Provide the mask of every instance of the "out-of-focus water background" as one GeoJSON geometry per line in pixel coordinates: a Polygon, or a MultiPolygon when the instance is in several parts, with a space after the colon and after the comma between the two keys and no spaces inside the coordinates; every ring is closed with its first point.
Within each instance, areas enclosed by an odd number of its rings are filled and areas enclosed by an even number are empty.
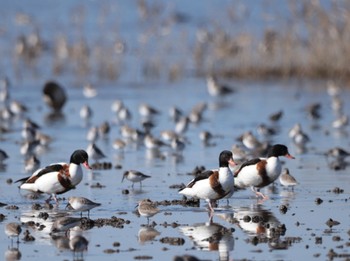
{"type": "Polygon", "coordinates": [[[0,207],[0,250],[5,260],[71,260],[75,259],[94,260],[101,257],[105,260],[173,260],[175,256],[191,255],[201,260],[244,260],[349,259],[349,181],[348,160],[325,156],[328,150],[337,147],[349,150],[349,127],[347,121],[350,96],[347,79],[348,6],[346,2],[318,1],[295,3],[291,1],[83,1],[6,1],[0,2],[0,61],[1,93],[8,89],[10,99],[1,101],[0,149],[9,154],[0,167],[0,202],[8,205],[0,207]],[[160,205],[160,213],[150,218],[151,227],[145,226],[147,219],[134,213],[137,202],[145,197],[157,202],[183,199],[178,193],[178,185],[185,184],[193,178],[190,174],[196,167],[217,168],[219,152],[237,145],[248,153],[252,152],[237,138],[250,130],[260,142],[279,143],[287,145],[295,160],[283,159],[284,165],[300,183],[293,188],[285,188],[278,182],[262,190],[270,199],[260,203],[249,189],[237,191],[227,203],[222,199],[210,224],[204,200],[198,208],[176,204],[160,205]],[[32,174],[25,170],[27,155],[21,151],[24,140],[22,136],[23,122],[28,118],[40,125],[40,132],[52,137],[51,143],[35,153],[42,167],[55,162],[67,161],[76,148],[86,149],[90,142],[87,138],[88,129],[108,122],[110,132],[94,141],[106,156],[98,162],[113,163],[111,168],[100,168],[93,158],[89,161],[96,166],[91,172],[84,169],[84,178],[77,188],[62,195],[59,208],[33,210],[33,203],[43,204],[47,195],[32,200],[12,182],[32,174]],[[145,120],[137,108],[145,102],[161,112],[152,118],[152,134],[160,140],[162,131],[174,129],[175,125],[168,112],[174,105],[187,115],[198,105],[204,105],[200,121],[191,123],[182,134],[188,142],[181,153],[168,146],[151,151],[141,142],[128,141],[122,151],[116,150],[112,143],[117,139],[126,140],[121,131],[123,124],[140,130],[145,120]],[[121,229],[108,225],[79,231],[90,243],[81,257],[69,250],[69,233],[51,234],[51,227],[57,218],[66,215],[79,218],[79,214],[65,211],[66,198],[73,195],[86,197],[103,205],[90,211],[91,220],[116,217],[128,220],[121,229]],[[68,99],[59,117],[54,117],[42,98],[43,85],[50,80],[56,81],[65,89],[68,99]],[[220,83],[230,86],[236,92],[222,97],[212,97],[207,90],[207,75],[216,75],[220,83]],[[121,182],[123,172],[134,168],[152,177],[132,189],[129,181],[121,182]],[[5,225],[13,221],[23,223],[18,246],[4,232],[5,225]],[[289,136],[290,129],[298,122],[310,140],[300,147],[289,136]],[[121,100],[132,116],[123,121],[111,108],[115,100],[121,100]],[[13,101],[24,104],[28,111],[8,116],[7,111],[13,101]],[[257,127],[262,124],[272,128],[277,132],[268,136],[261,135],[257,127]],[[84,120],[79,113],[85,104],[92,109],[92,117],[84,120]],[[206,144],[201,141],[199,134],[207,130],[215,136],[206,144]],[[283,116],[277,121],[271,121],[270,116],[281,111],[283,116]],[[23,240],[26,229],[34,237],[34,241],[23,240]],[[87,85],[96,92],[91,95],[86,95],[87,85]],[[333,226],[332,220],[340,223],[333,226]]]}

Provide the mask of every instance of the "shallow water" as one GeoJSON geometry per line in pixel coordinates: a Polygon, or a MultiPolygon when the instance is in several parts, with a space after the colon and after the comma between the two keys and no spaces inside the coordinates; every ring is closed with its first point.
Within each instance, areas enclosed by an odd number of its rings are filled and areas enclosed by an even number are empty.
{"type": "MultiPolygon", "coordinates": [[[[154,84],[140,88],[124,87],[113,89],[107,86],[98,89],[99,95],[89,100],[83,97],[80,89],[68,89],[69,102],[64,110],[64,119],[57,122],[47,122],[45,117],[48,111],[38,96],[41,89],[35,89],[25,96],[22,88],[12,94],[31,108],[27,116],[42,126],[42,131],[53,136],[54,140],[45,153],[39,156],[42,166],[55,162],[66,161],[74,148],[87,148],[88,142],[85,138],[87,130],[86,124],[79,116],[79,108],[88,102],[94,111],[90,124],[99,124],[105,120],[113,123],[115,118],[109,107],[116,98],[122,99],[134,116],[130,124],[137,127],[140,119],[136,108],[141,101],[151,103],[163,113],[157,117],[154,133],[159,135],[160,131],[173,127],[166,112],[171,105],[181,105],[185,112],[199,102],[207,102],[209,106],[205,112],[203,121],[196,126],[191,125],[185,136],[191,141],[183,152],[183,160],[176,159],[170,148],[161,149],[162,157],[155,157],[143,146],[128,146],[122,155],[110,146],[115,138],[120,137],[118,123],[113,124],[107,139],[96,141],[107,157],[104,161],[122,165],[121,169],[84,171],[84,179],[77,189],[64,194],[64,198],[74,195],[83,196],[103,204],[90,212],[90,219],[117,217],[131,221],[122,228],[106,226],[83,231],[83,236],[89,240],[89,249],[84,255],[84,260],[93,260],[102,256],[105,260],[126,259],[150,256],[155,260],[170,259],[176,255],[190,254],[203,259],[224,260],[227,255],[230,259],[289,260],[304,258],[311,259],[318,255],[325,260],[331,248],[340,253],[348,254],[348,224],[349,176],[347,170],[330,170],[325,157],[320,154],[337,145],[348,146],[347,128],[340,134],[329,126],[333,116],[330,107],[330,100],[323,83],[316,89],[306,85],[302,87],[284,83],[255,84],[235,83],[237,92],[230,97],[215,99],[207,95],[205,82],[198,80],[185,80],[167,87],[154,84]],[[281,109],[285,112],[279,124],[281,131],[272,141],[286,144],[296,160],[284,159],[285,165],[300,183],[294,190],[284,188],[277,182],[273,188],[264,189],[271,199],[259,204],[250,190],[237,191],[229,201],[228,206],[222,199],[210,226],[204,201],[200,207],[185,207],[180,205],[160,206],[161,212],[149,220],[158,224],[153,227],[157,232],[150,241],[140,241],[139,234],[145,230],[146,218],[137,216],[134,212],[137,202],[145,197],[156,201],[182,199],[175,189],[170,189],[171,185],[186,183],[192,178],[188,174],[195,166],[216,167],[218,153],[224,149],[230,149],[233,144],[240,144],[235,139],[246,130],[256,131],[254,127],[261,122],[268,123],[268,115],[281,109]],[[286,231],[279,237],[279,241],[287,245],[286,249],[276,251],[269,241],[269,229],[259,229],[260,233],[256,232],[257,223],[244,221],[246,215],[264,217],[270,228],[285,225],[286,231]],[[307,152],[300,154],[288,137],[287,132],[296,122],[300,122],[311,139],[307,152]],[[153,177],[144,181],[141,190],[137,183],[133,190],[127,181],[121,183],[122,173],[128,169],[137,169],[153,177]],[[306,118],[305,106],[316,101],[322,103],[322,118],[315,123],[306,118]],[[205,147],[198,138],[199,130],[209,130],[222,137],[215,139],[216,146],[205,147]],[[199,238],[196,242],[196,236],[207,238],[218,231],[227,231],[222,236],[219,247],[209,251],[208,239],[199,238]],[[164,242],[165,237],[183,238],[184,242],[179,245],[170,245],[164,242]],[[341,223],[330,230],[326,223],[331,218],[341,223]],[[283,205],[289,208],[283,215],[278,208],[283,205]],[[332,192],[337,187],[344,189],[343,193],[332,192]],[[320,197],[324,202],[319,205],[314,201],[320,197]],[[98,182],[104,188],[92,188],[98,182]],[[122,194],[123,189],[129,189],[129,194],[122,194]],[[118,252],[105,253],[108,248],[118,252]],[[322,244],[315,239],[321,237],[322,244]],[[162,99],[152,99],[156,95],[162,99]],[[199,231],[191,236],[191,231],[199,231]],[[177,226],[168,226],[173,223],[177,226]]],[[[57,210],[31,210],[33,202],[43,204],[46,195],[36,200],[26,199],[25,192],[17,190],[17,184],[6,184],[7,179],[16,180],[25,176],[23,158],[19,152],[20,132],[22,119],[16,119],[10,124],[12,132],[2,135],[2,146],[10,156],[0,177],[1,202],[17,206],[18,210],[0,209],[7,218],[0,224],[2,231],[6,222],[15,221],[27,222],[32,220],[46,226],[42,231],[28,228],[36,240],[32,242],[20,242],[19,247],[23,260],[41,260],[53,255],[57,260],[74,258],[70,250],[59,250],[50,236],[50,228],[54,220],[65,211],[66,201],[61,202],[57,210]],[[50,217],[46,220],[38,217],[41,212],[47,212],[50,217]]],[[[1,238],[1,250],[4,254],[11,242],[3,232],[1,238]]],[[[342,98],[347,99],[350,94],[344,89],[342,98]]],[[[79,213],[70,213],[71,216],[79,217],[79,213]]]]}
{"type": "MultiPolygon", "coordinates": [[[[22,78],[15,78],[16,73],[6,65],[12,58],[6,55],[0,64],[4,74],[13,80],[10,89],[11,98],[25,104],[29,110],[25,115],[1,123],[10,129],[9,133],[0,133],[1,147],[10,156],[0,170],[0,201],[19,209],[0,208],[0,213],[6,216],[0,224],[0,232],[11,221],[27,222],[34,221],[37,228],[23,226],[23,233],[27,228],[36,241],[24,242],[22,233],[18,247],[22,260],[69,260],[78,259],[67,247],[66,233],[61,233],[59,238],[50,235],[53,222],[63,216],[80,217],[80,213],[69,213],[65,208],[68,196],[84,196],[103,205],[90,211],[90,219],[118,217],[128,221],[120,229],[107,225],[80,231],[89,242],[88,250],[83,253],[83,260],[129,260],[136,259],[171,260],[174,256],[188,254],[204,260],[294,260],[327,259],[331,248],[344,259],[349,258],[349,185],[350,177],[347,169],[336,171],[329,167],[331,160],[323,155],[327,150],[336,146],[349,147],[349,126],[334,130],[332,123],[336,116],[331,105],[331,98],[327,93],[327,83],[322,81],[279,81],[261,82],[225,81],[237,90],[233,95],[222,98],[213,98],[207,93],[205,78],[186,77],[171,83],[164,81],[151,81],[142,79],[137,59],[132,54],[128,61],[132,69],[121,76],[120,81],[95,84],[99,95],[92,98],[84,98],[81,86],[70,74],[57,79],[64,84],[69,100],[64,108],[62,117],[53,120],[41,97],[42,84],[51,75],[47,66],[38,70],[43,73],[34,76],[32,71],[22,71],[22,78]],[[172,185],[186,184],[193,177],[188,174],[197,166],[203,166],[208,169],[217,167],[218,153],[239,143],[236,139],[248,129],[257,135],[256,127],[261,123],[272,125],[267,117],[280,110],[284,112],[282,119],[276,124],[279,129],[278,134],[271,137],[271,142],[286,144],[296,160],[282,159],[299,183],[293,190],[284,188],[278,183],[262,190],[271,199],[260,203],[249,189],[236,192],[228,202],[221,200],[210,225],[205,201],[201,201],[200,207],[193,207],[177,205],[159,206],[161,212],[150,218],[151,227],[146,227],[147,219],[134,214],[137,201],[146,198],[156,201],[183,199],[172,185]],[[60,196],[62,200],[58,208],[51,209],[32,210],[33,203],[43,204],[47,195],[35,200],[27,198],[25,191],[19,191],[16,184],[10,182],[30,175],[24,171],[24,157],[20,152],[22,122],[26,116],[41,126],[41,131],[53,137],[53,142],[38,155],[42,167],[55,162],[68,161],[71,154],[77,148],[85,149],[89,143],[86,138],[88,128],[108,121],[111,125],[111,130],[106,139],[98,139],[97,144],[107,156],[103,161],[112,163],[113,169],[84,170],[84,179],[75,189],[60,196]],[[203,121],[195,125],[191,124],[185,135],[190,142],[179,157],[169,148],[161,148],[159,153],[150,152],[141,144],[129,143],[122,154],[113,149],[112,142],[117,138],[121,138],[120,123],[110,109],[112,102],[119,98],[131,110],[132,118],[127,124],[139,128],[142,120],[138,113],[138,105],[143,102],[151,104],[162,112],[155,119],[154,135],[159,136],[162,130],[172,129],[174,125],[167,114],[170,106],[178,106],[187,114],[197,103],[205,102],[208,106],[203,115],[203,121]],[[311,140],[304,151],[300,151],[288,137],[288,130],[299,122],[311,140]],[[150,175],[150,179],[144,181],[141,189],[137,183],[133,189],[128,181],[121,182],[123,172],[129,169],[136,169],[150,175]],[[321,119],[312,121],[307,114],[306,107],[315,102],[321,103],[321,119]],[[198,136],[201,130],[208,130],[220,137],[213,140],[212,146],[204,146],[198,136]],[[79,117],[80,108],[87,103],[93,110],[93,116],[88,122],[79,117]],[[325,224],[330,218],[341,223],[331,228],[325,224]],[[282,206],[287,206],[287,212],[279,211],[282,206]],[[45,220],[42,213],[48,213],[49,217],[45,220]],[[173,245],[169,243],[169,239],[175,240],[173,245]],[[127,189],[129,194],[122,193],[127,189]]],[[[37,0],[42,9],[31,6],[27,11],[36,15],[39,24],[49,21],[48,28],[66,28],[70,26],[69,19],[58,20],[55,24],[47,12],[39,12],[52,6],[37,0]]],[[[128,39],[136,39],[137,34],[129,33],[140,29],[129,8],[122,6],[126,10],[120,18],[122,36],[128,39]]],[[[2,26],[13,19],[13,14],[24,9],[20,3],[6,1],[2,3],[7,9],[2,26]]],[[[4,257],[8,255],[11,241],[2,231],[0,237],[0,251],[4,257]]],[[[345,88],[341,92],[341,99],[344,103],[343,112],[349,112],[350,90],[345,88]]],[[[58,6],[51,14],[68,14],[76,3],[58,6]]],[[[86,7],[87,17],[93,20],[98,15],[93,12],[96,2],[92,1],[86,7]]],[[[96,28],[87,22],[85,30],[88,40],[94,39],[96,28]]],[[[11,43],[19,31],[29,29],[22,27],[5,32],[11,43]]],[[[12,50],[8,42],[2,39],[2,52],[12,50]]],[[[191,14],[199,24],[203,16],[192,10],[191,14]]],[[[215,7],[206,3],[208,15],[215,12],[215,7]]],[[[89,75],[86,80],[94,82],[97,77],[89,75]]],[[[50,36],[50,29],[43,34],[50,36]]]]}

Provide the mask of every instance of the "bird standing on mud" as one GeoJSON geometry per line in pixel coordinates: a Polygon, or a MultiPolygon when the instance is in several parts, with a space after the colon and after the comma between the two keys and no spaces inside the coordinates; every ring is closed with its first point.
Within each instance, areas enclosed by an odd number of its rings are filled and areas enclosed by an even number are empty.
{"type": "Polygon", "coordinates": [[[268,197],[261,193],[260,189],[270,184],[276,180],[280,176],[282,168],[282,165],[279,159],[279,156],[284,156],[291,159],[295,158],[289,154],[288,149],[285,145],[277,144],[270,148],[268,153],[267,158],[257,158],[249,160],[243,163],[234,173],[235,177],[235,185],[239,188],[243,188],[250,187],[257,196],[267,199],[268,197]]]}
{"type": "Polygon", "coordinates": [[[23,182],[19,187],[23,189],[35,192],[50,194],[50,197],[46,201],[47,204],[51,200],[52,196],[58,205],[58,201],[56,195],[64,193],[74,188],[80,183],[83,177],[83,173],[80,164],[83,164],[86,169],[92,169],[88,163],[88,154],[83,150],[75,150],[71,156],[69,163],[55,163],[40,169],[39,169],[32,174],[32,176],[21,179],[15,182],[23,182]]]}
{"type": "Polygon", "coordinates": [[[215,170],[211,170],[205,171],[201,173],[187,184],[186,187],[179,190],[179,193],[186,196],[199,198],[204,199],[209,202],[209,207],[211,217],[214,211],[213,206],[216,202],[216,201],[229,195],[230,194],[232,195],[234,188],[234,177],[228,165],[234,166],[235,164],[232,157],[232,151],[225,150],[220,153],[219,158],[219,169],[215,170]]]}

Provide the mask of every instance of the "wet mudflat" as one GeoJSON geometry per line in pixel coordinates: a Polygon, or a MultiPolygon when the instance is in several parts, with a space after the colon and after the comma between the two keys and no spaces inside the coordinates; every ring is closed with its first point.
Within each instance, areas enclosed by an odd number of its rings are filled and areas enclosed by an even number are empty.
{"type": "MultiPolygon", "coordinates": [[[[84,168],[84,178],[77,188],[59,196],[60,204],[51,208],[44,204],[47,195],[33,199],[11,182],[26,176],[24,158],[19,149],[22,118],[13,119],[10,124],[12,132],[2,134],[2,146],[10,157],[4,162],[0,178],[1,202],[8,205],[1,207],[2,221],[0,225],[3,232],[7,222],[16,221],[22,223],[23,232],[19,237],[18,249],[23,260],[41,260],[52,256],[56,260],[78,259],[69,248],[69,238],[66,227],[52,224],[65,217],[74,218],[68,221],[68,227],[88,240],[88,250],[82,254],[85,261],[100,258],[108,260],[153,259],[171,259],[175,256],[187,254],[207,260],[250,259],[292,260],[297,258],[328,259],[339,257],[345,259],[349,257],[348,190],[349,177],[347,169],[334,169],[334,159],[324,155],[331,147],[348,145],[347,127],[335,130],[331,125],[334,118],[326,85],[321,83],[317,90],[305,84],[302,89],[292,83],[249,84],[240,82],[229,83],[236,86],[237,92],[231,96],[220,98],[213,98],[208,95],[205,81],[189,80],[166,87],[155,84],[151,86],[135,87],[126,86],[116,89],[106,86],[98,89],[98,95],[93,98],[85,99],[80,88],[68,90],[69,101],[64,110],[64,117],[56,121],[47,121],[47,110],[39,97],[41,89],[33,87],[31,94],[19,89],[12,95],[27,104],[30,110],[26,115],[41,126],[42,131],[53,137],[53,141],[39,157],[42,167],[53,162],[67,161],[72,151],[78,148],[86,148],[89,143],[86,139],[87,129],[94,124],[98,125],[107,119],[111,124],[111,130],[106,137],[95,141],[106,156],[97,163],[91,158],[89,163],[96,168],[88,172],[84,168]],[[269,115],[283,109],[284,115],[277,124],[279,133],[270,137],[272,143],[286,144],[296,160],[283,159],[284,164],[299,183],[293,189],[284,187],[278,182],[262,190],[271,198],[261,203],[249,189],[236,191],[229,201],[221,200],[210,224],[205,201],[186,202],[178,193],[178,188],[193,178],[191,174],[196,167],[216,168],[218,153],[224,149],[230,149],[234,144],[242,145],[237,139],[243,132],[250,130],[263,140],[256,132],[256,126],[262,123],[270,125],[269,115]],[[203,121],[195,125],[191,124],[185,135],[189,141],[180,155],[168,146],[153,152],[141,144],[128,143],[123,152],[113,149],[112,142],[117,138],[122,138],[119,130],[120,125],[110,108],[115,99],[121,99],[131,110],[133,117],[128,124],[137,127],[142,118],[138,114],[138,105],[142,102],[150,103],[162,112],[154,118],[156,125],[152,131],[156,136],[160,131],[173,128],[173,122],[168,118],[168,108],[180,104],[185,112],[200,102],[205,102],[208,106],[203,115],[203,121]],[[81,220],[79,212],[69,212],[65,207],[69,196],[82,196],[102,204],[90,211],[89,219],[85,211],[81,220]],[[301,150],[288,138],[288,133],[297,121],[310,136],[310,142],[301,150]],[[156,202],[160,212],[148,219],[138,215],[135,208],[139,201],[146,198],[156,202]],[[128,179],[121,182],[124,171],[134,169],[151,176],[140,184],[135,182],[133,189],[128,179]],[[305,108],[314,101],[322,104],[321,118],[315,121],[308,118],[305,108]],[[80,108],[87,102],[95,112],[88,123],[79,117],[80,108]],[[204,145],[198,135],[204,129],[218,135],[209,146],[204,145]],[[154,95],[161,98],[154,101],[154,95]]],[[[7,256],[12,241],[2,232],[1,237],[1,251],[7,256]]],[[[349,97],[348,91],[342,90],[344,101],[349,97]]]]}
{"type": "MultiPolygon", "coordinates": [[[[348,260],[350,256],[349,246],[350,242],[349,209],[350,191],[349,158],[324,155],[331,149],[339,147],[349,151],[349,127],[347,122],[350,94],[347,84],[325,80],[272,80],[260,79],[252,81],[237,80],[218,77],[219,81],[233,88],[234,93],[221,97],[212,97],[208,92],[205,72],[218,70],[224,65],[236,64],[237,60],[223,59],[241,50],[238,61],[249,61],[234,72],[249,73],[251,59],[250,38],[240,35],[240,28],[251,29],[250,33],[261,36],[264,26],[272,25],[274,20],[273,11],[277,11],[277,17],[285,17],[286,9],[278,4],[270,10],[253,2],[255,12],[250,17],[246,11],[253,4],[245,0],[246,6],[239,4],[237,20],[232,18],[228,2],[201,1],[200,12],[197,2],[169,6],[152,3],[127,1],[116,5],[107,1],[102,5],[92,1],[85,5],[72,1],[60,4],[37,0],[36,4],[25,6],[15,1],[4,1],[0,4],[3,8],[1,26],[1,79],[9,79],[9,100],[4,99],[5,82],[1,81],[0,149],[9,155],[0,166],[0,253],[5,260],[168,260],[187,255],[203,260],[348,260]],[[295,159],[280,158],[298,182],[293,188],[282,186],[279,181],[260,190],[270,198],[264,201],[257,199],[250,189],[236,191],[229,200],[220,200],[212,220],[208,219],[207,202],[183,198],[177,191],[192,179],[196,170],[218,168],[218,154],[223,150],[230,150],[237,145],[247,153],[247,158],[265,156],[247,148],[238,138],[248,130],[261,142],[285,144],[295,159]],[[27,118],[40,125],[39,131],[51,138],[49,144],[37,147],[33,152],[40,162],[40,168],[56,162],[67,162],[75,149],[87,149],[90,143],[88,132],[93,127],[103,130],[106,122],[110,129],[94,141],[106,157],[99,159],[89,158],[92,170],[83,169],[83,181],[74,189],[59,196],[59,206],[45,204],[48,195],[34,195],[19,189],[16,181],[33,173],[26,162],[32,153],[24,146],[23,125],[27,118]],[[151,133],[161,140],[163,131],[174,130],[176,125],[168,111],[175,106],[187,115],[201,107],[201,117],[192,114],[192,121],[181,134],[185,139],[185,148],[181,150],[167,146],[148,150],[141,138],[136,140],[124,130],[126,126],[143,131],[145,126],[151,126],[151,133]],[[68,98],[60,114],[53,114],[41,98],[44,82],[54,80],[63,86],[68,98]],[[82,213],[65,208],[71,196],[84,197],[102,204],[82,213]],[[301,146],[289,136],[289,132],[298,122],[310,140],[301,146]],[[137,213],[137,204],[144,199],[150,199],[159,211],[147,216],[137,213]],[[151,177],[133,184],[122,175],[129,170],[137,170],[151,177]],[[140,114],[139,107],[144,102],[160,111],[149,120],[140,114]],[[26,111],[11,115],[6,110],[14,100],[28,107],[26,111]],[[9,236],[5,229],[10,222],[18,222],[21,227],[21,234],[9,236]],[[130,116],[114,112],[116,100],[122,101],[130,116]],[[276,132],[267,136],[261,134],[261,123],[276,132]],[[204,143],[200,137],[202,131],[210,132],[214,136],[204,143]],[[82,108],[87,105],[92,110],[90,117],[82,117],[82,108]],[[223,10],[228,10],[228,17],[210,18],[223,10]],[[220,34],[220,28],[231,28],[230,35],[220,34]],[[271,118],[279,112],[283,112],[277,121],[271,118]],[[119,146],[126,146],[122,149],[116,149],[117,138],[119,146]],[[249,22],[243,23],[246,15],[249,22]],[[203,49],[192,49],[194,45],[203,49]]],[[[265,39],[279,39],[269,29],[265,39]]],[[[272,53],[268,40],[263,44],[272,53]]],[[[264,61],[272,58],[264,54],[264,61]]]]}

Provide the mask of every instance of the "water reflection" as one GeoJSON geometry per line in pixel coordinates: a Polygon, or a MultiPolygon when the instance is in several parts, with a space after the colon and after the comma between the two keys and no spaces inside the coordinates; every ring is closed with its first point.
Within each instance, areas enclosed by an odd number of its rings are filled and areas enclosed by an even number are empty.
{"type": "Polygon", "coordinates": [[[44,116],[44,122],[48,125],[56,124],[60,124],[65,122],[65,115],[60,111],[56,111],[48,113],[44,116]]]}
{"type": "Polygon", "coordinates": [[[285,190],[281,190],[280,194],[281,198],[281,203],[285,205],[289,205],[291,202],[295,200],[296,196],[297,193],[293,190],[283,189],[285,190]]]}
{"type": "Polygon", "coordinates": [[[218,216],[229,222],[235,224],[249,236],[249,242],[255,245],[261,243],[267,243],[271,249],[282,249],[287,248],[289,243],[285,239],[281,238],[285,235],[286,229],[285,225],[281,223],[273,213],[263,208],[263,206],[259,204],[260,205],[253,205],[250,207],[243,207],[239,208],[233,213],[223,214],[218,216]]]}
{"type": "MultiPolygon", "coordinates": [[[[55,246],[57,249],[62,250],[72,251],[73,255],[73,260],[84,260],[83,256],[83,252],[87,250],[88,241],[83,234],[85,230],[89,229],[93,226],[88,218],[78,218],[69,216],[67,211],[55,209],[41,209],[35,210],[34,209],[22,213],[20,219],[23,224],[27,224],[32,230],[36,240],[46,244],[55,246]]],[[[16,258],[11,260],[17,260],[16,258]]]]}
{"type": "Polygon", "coordinates": [[[254,205],[251,207],[242,207],[235,213],[235,217],[238,223],[236,224],[244,231],[250,235],[257,235],[261,237],[265,237],[269,238],[273,236],[272,230],[281,226],[280,221],[275,217],[273,213],[269,211],[264,209],[261,205],[254,205]]]}
{"type": "Polygon", "coordinates": [[[7,165],[3,163],[0,163],[0,172],[6,172],[7,165]]]}
{"type": "Polygon", "coordinates": [[[234,239],[231,228],[227,228],[210,220],[208,221],[210,222],[193,224],[192,226],[184,226],[180,227],[180,231],[186,236],[190,238],[193,242],[195,247],[200,250],[209,251],[219,251],[219,261],[229,260],[230,253],[234,248],[234,239]]]}
{"type": "Polygon", "coordinates": [[[20,260],[22,256],[22,255],[18,247],[10,247],[12,248],[8,248],[5,252],[4,257],[5,255],[5,260],[7,261],[11,261],[20,260]]]}
{"type": "Polygon", "coordinates": [[[160,235],[161,233],[154,228],[149,226],[144,226],[146,227],[141,227],[139,231],[138,232],[138,242],[141,244],[143,244],[147,242],[148,241],[153,241],[156,237],[160,235]]]}

